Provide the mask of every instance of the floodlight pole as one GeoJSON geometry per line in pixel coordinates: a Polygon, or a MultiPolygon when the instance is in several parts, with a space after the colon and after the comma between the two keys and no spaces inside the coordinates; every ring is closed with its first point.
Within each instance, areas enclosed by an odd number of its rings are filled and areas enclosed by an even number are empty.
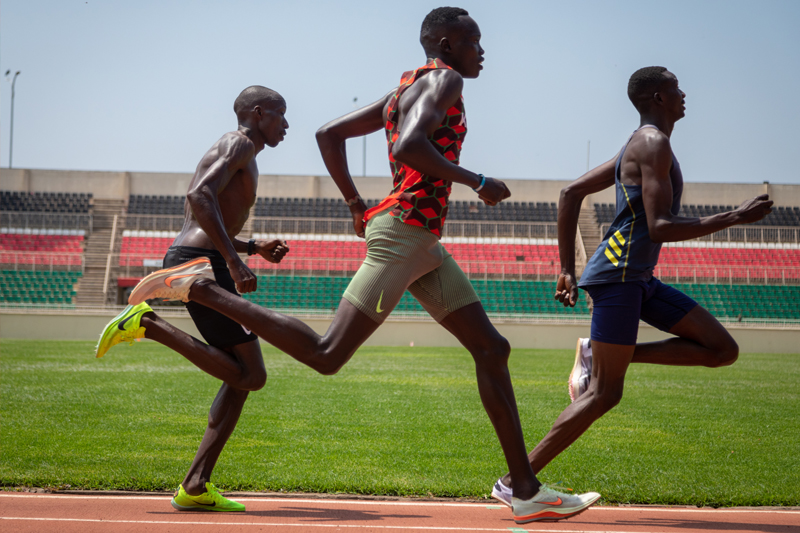
{"type": "Polygon", "coordinates": [[[588,172],[590,168],[590,141],[591,140],[587,141],[587,157],[586,168],[586,172],[588,172]]]}
{"type": "Polygon", "coordinates": [[[14,75],[12,82],[11,95],[11,104],[10,127],[10,137],[9,160],[9,168],[12,168],[13,160],[13,140],[14,110],[15,88],[15,84],[17,77],[21,72],[17,71],[14,75]]]}

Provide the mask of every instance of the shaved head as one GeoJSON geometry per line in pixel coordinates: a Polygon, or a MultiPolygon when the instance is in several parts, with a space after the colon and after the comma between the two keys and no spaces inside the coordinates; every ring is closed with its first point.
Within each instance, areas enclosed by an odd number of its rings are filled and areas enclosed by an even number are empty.
{"type": "Polygon", "coordinates": [[[285,104],[285,101],[281,95],[275,91],[262,86],[254,85],[243,90],[236,99],[233,107],[237,117],[241,118],[248,112],[258,105],[266,107],[272,107],[285,104]]]}

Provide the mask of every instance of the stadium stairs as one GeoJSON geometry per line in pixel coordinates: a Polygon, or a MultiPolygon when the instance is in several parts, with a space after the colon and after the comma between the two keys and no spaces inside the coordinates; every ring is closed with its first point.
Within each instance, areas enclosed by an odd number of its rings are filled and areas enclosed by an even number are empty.
{"type": "Polygon", "coordinates": [[[76,304],[82,306],[102,306],[115,303],[116,290],[106,291],[106,281],[111,282],[111,279],[106,280],[106,274],[109,266],[110,256],[109,252],[114,252],[114,244],[118,244],[122,226],[120,222],[124,214],[125,200],[107,199],[95,199],[93,209],[93,230],[86,242],[84,265],[84,274],[80,282],[75,300],[76,304]],[[117,224],[113,224],[116,216],[117,224]]]}
{"type": "Polygon", "coordinates": [[[602,238],[600,234],[598,221],[595,212],[593,208],[584,203],[580,211],[578,223],[585,253],[585,258],[581,258],[579,253],[576,259],[576,270],[579,276],[585,267],[588,260],[600,244],[602,238]]]}

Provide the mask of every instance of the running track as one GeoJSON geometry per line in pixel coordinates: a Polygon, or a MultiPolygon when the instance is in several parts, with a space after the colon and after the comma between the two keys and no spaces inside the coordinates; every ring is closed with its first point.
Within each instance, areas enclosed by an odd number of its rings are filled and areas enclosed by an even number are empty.
{"type": "Polygon", "coordinates": [[[567,521],[514,524],[508,508],[488,502],[484,503],[357,500],[292,497],[241,496],[236,498],[247,505],[247,513],[189,513],[173,511],[169,503],[170,497],[161,495],[43,494],[0,492],[0,532],[116,533],[144,531],[158,533],[254,532],[273,531],[324,533],[330,531],[369,533],[428,532],[517,532],[616,533],[661,532],[682,533],[746,532],[769,533],[800,532],[800,509],[718,509],[639,507],[595,507],[567,521]]]}

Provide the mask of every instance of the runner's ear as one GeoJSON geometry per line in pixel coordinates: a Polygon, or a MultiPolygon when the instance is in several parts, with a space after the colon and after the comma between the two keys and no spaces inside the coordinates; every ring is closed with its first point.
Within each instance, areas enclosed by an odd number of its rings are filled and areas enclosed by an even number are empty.
{"type": "Polygon", "coordinates": [[[657,92],[653,94],[653,99],[656,103],[660,105],[663,104],[663,99],[660,93],[658,92],[657,92]]]}

